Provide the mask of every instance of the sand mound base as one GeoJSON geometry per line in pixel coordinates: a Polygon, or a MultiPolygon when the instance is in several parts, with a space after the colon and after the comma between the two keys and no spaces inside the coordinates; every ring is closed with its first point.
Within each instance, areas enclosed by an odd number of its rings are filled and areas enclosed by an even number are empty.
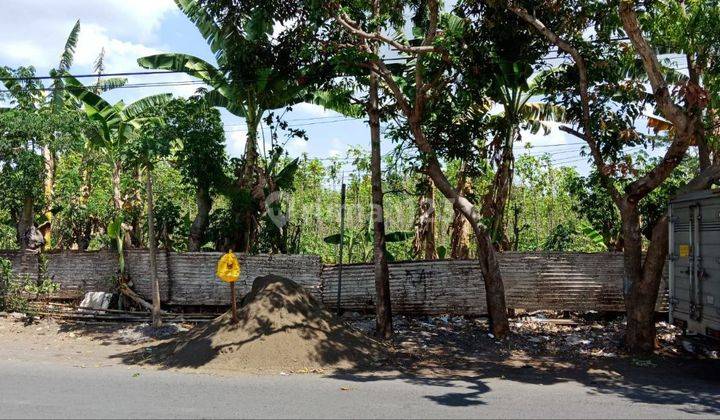
{"type": "Polygon", "coordinates": [[[239,323],[230,324],[231,315],[227,313],[206,324],[192,330],[176,344],[166,350],[164,364],[177,367],[201,367],[222,370],[308,372],[338,368],[357,368],[371,365],[383,358],[382,345],[359,332],[348,328],[337,321],[318,301],[299,285],[285,278],[277,276],[257,277],[238,311],[239,323]]]}

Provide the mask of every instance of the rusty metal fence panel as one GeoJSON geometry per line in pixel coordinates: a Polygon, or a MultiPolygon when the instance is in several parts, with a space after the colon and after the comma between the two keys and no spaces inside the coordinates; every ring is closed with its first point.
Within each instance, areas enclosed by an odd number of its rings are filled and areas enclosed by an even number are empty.
{"type": "MultiPolygon", "coordinates": [[[[602,253],[592,254],[545,252],[528,253],[506,252],[498,255],[504,282],[508,307],[532,310],[607,311],[623,311],[623,258],[621,253],[602,253]]],[[[483,280],[478,263],[473,260],[438,260],[390,263],[390,285],[393,310],[397,313],[478,315],[486,313],[486,300],[483,280]]],[[[160,251],[158,255],[158,275],[163,303],[174,305],[229,305],[227,286],[215,278],[215,266],[221,253],[168,253],[160,251]]],[[[319,256],[300,255],[254,255],[238,254],[243,269],[238,284],[240,293],[246,293],[257,276],[275,274],[293,279],[319,298],[329,307],[336,306],[338,266],[322,266],[319,256]]],[[[117,256],[111,251],[86,252],[64,251],[47,253],[47,275],[61,285],[61,295],[79,295],[88,291],[111,291],[118,269],[117,256]]],[[[370,312],[374,309],[375,288],[372,264],[344,265],[341,304],[345,310],[370,312]]],[[[141,295],[149,299],[151,290],[147,249],[126,251],[126,267],[135,289],[141,295]]],[[[33,279],[37,278],[39,260],[36,254],[0,251],[0,257],[11,260],[15,273],[33,279]]],[[[666,283],[663,279],[657,310],[666,310],[666,283]]]]}

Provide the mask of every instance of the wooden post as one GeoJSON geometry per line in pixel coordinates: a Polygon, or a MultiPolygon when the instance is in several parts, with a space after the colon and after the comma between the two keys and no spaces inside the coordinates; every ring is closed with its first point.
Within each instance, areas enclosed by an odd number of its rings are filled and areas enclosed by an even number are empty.
{"type": "Polygon", "coordinates": [[[232,324],[236,324],[239,322],[237,312],[237,308],[235,282],[230,282],[231,296],[231,311],[232,315],[231,322],[232,324]]]}
{"type": "Polygon", "coordinates": [[[341,220],[340,233],[339,256],[338,284],[336,308],[338,317],[342,316],[341,299],[342,280],[343,268],[343,254],[344,242],[345,220],[346,192],[346,185],[344,182],[344,175],[341,187],[341,220]]]}
{"type": "Polygon", "coordinates": [[[153,327],[158,328],[162,325],[161,313],[160,289],[157,274],[157,255],[154,225],[154,208],[152,182],[152,165],[147,165],[146,183],[147,195],[148,228],[150,268],[152,291],[152,323],[153,327]]]}

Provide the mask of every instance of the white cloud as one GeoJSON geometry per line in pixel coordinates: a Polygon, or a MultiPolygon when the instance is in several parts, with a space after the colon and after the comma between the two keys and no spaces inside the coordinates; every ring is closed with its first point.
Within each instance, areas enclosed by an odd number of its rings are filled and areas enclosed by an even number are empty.
{"type": "Polygon", "coordinates": [[[297,117],[296,113],[302,113],[302,116],[317,117],[342,117],[342,114],[336,113],[338,112],[328,110],[318,105],[313,104],[309,103],[300,103],[293,106],[293,117],[297,117]]]}
{"type": "MultiPolygon", "coordinates": [[[[48,1],[38,0],[3,0],[3,12],[0,16],[0,64],[14,66],[31,64],[42,70],[46,70],[56,65],[61,51],[69,33],[77,19],[81,20],[80,43],[77,56],[78,64],[82,61],[87,67],[99,52],[99,46],[104,45],[122,56],[150,49],[144,45],[157,41],[156,35],[164,16],[177,9],[172,0],[105,0],[101,1],[83,0],[48,1]]],[[[112,69],[117,72],[126,69],[112,69]]]]}
{"type": "Polygon", "coordinates": [[[290,156],[296,157],[301,155],[307,151],[308,143],[307,141],[301,138],[294,138],[287,142],[286,147],[290,156]]]}
{"type": "Polygon", "coordinates": [[[226,151],[230,157],[239,157],[243,156],[246,143],[247,130],[236,130],[228,133],[226,145],[226,151]]]}
{"type": "MultiPolygon", "coordinates": [[[[32,65],[36,67],[38,75],[43,75],[56,66],[68,35],[77,19],[81,19],[81,28],[72,73],[89,73],[102,49],[105,49],[105,73],[143,71],[136,62],[139,57],[162,52],[161,44],[156,38],[162,20],[170,13],[180,13],[172,0],[105,0],[101,2],[86,0],[71,0],[50,2],[33,0],[9,0],[2,3],[4,12],[0,17],[0,64],[9,66],[32,65]]],[[[103,95],[112,102],[122,99],[127,103],[148,95],[170,92],[176,96],[191,96],[201,84],[184,85],[131,88],[127,88],[103,95]]],[[[183,74],[128,77],[128,84],[162,82],[184,82],[197,80],[183,74]]]]}
{"type": "Polygon", "coordinates": [[[558,129],[560,124],[553,122],[547,122],[546,124],[551,127],[550,132],[546,135],[542,129],[538,133],[533,134],[528,130],[524,130],[521,132],[522,138],[522,142],[515,142],[515,149],[523,149],[528,142],[532,146],[564,145],[571,142],[568,134],[558,129]]]}

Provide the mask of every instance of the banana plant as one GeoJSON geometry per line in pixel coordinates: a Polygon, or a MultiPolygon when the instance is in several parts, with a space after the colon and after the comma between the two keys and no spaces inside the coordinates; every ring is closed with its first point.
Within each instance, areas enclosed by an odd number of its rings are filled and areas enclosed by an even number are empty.
{"type": "Polygon", "coordinates": [[[68,92],[79,101],[84,104],[84,110],[88,118],[95,123],[98,129],[90,133],[90,142],[92,146],[106,156],[113,169],[112,176],[113,203],[118,214],[122,212],[124,202],[121,193],[120,183],[122,171],[122,152],[134,131],[141,128],[143,124],[157,112],[160,107],[169,102],[172,96],[171,94],[162,94],[145,97],[127,105],[122,101],[112,105],[90,89],[84,86],[75,78],[66,74],[64,80],[68,92]]]}
{"type": "MultiPolygon", "coordinates": [[[[63,75],[69,71],[73,63],[81,27],[79,19],[74,25],[67,38],[57,66],[49,71],[52,81],[48,94],[45,91],[45,87],[42,83],[28,79],[24,81],[14,79],[14,75],[7,68],[0,68],[0,77],[4,78],[4,83],[17,108],[42,112],[48,112],[56,115],[68,110],[76,110],[82,105],[66,92],[63,75]]],[[[57,160],[58,148],[55,141],[54,135],[50,134],[41,142],[45,171],[43,191],[45,200],[44,218],[46,222],[51,222],[54,216],[54,211],[51,207],[55,186],[55,171],[57,160]]],[[[128,81],[122,78],[103,79],[99,76],[96,85],[97,93],[123,86],[128,81]]],[[[48,229],[45,234],[45,241],[46,247],[51,247],[52,241],[51,234],[52,230],[48,229]]]]}
{"type": "MultiPolygon", "coordinates": [[[[372,226],[369,224],[358,230],[350,230],[346,231],[343,237],[343,243],[348,245],[348,261],[352,260],[353,251],[360,248],[360,258],[365,261],[372,255],[373,245],[373,233],[372,226]]],[[[395,243],[404,242],[414,237],[415,233],[410,231],[398,231],[385,234],[385,239],[387,243],[395,243]]],[[[340,233],[324,237],[324,243],[335,245],[340,245],[341,235],[340,233]]],[[[389,261],[396,261],[395,256],[388,251],[385,251],[389,261]]]]}
{"type": "Polygon", "coordinates": [[[125,275],[124,241],[124,237],[125,235],[123,225],[123,214],[118,214],[112,222],[107,227],[107,234],[110,239],[115,242],[118,254],[119,270],[120,279],[124,279],[125,275]]]}
{"type": "Polygon", "coordinates": [[[564,109],[555,105],[532,100],[544,94],[538,81],[547,75],[542,73],[533,78],[528,78],[532,72],[531,66],[500,60],[496,60],[497,69],[490,88],[491,99],[503,109],[499,113],[490,116],[489,123],[495,127],[496,134],[488,147],[495,161],[496,170],[491,187],[483,198],[484,208],[483,216],[489,220],[490,234],[497,243],[504,243],[503,217],[513,181],[514,161],[514,142],[522,140],[522,130],[528,130],[534,135],[542,130],[546,136],[551,130],[550,122],[567,122],[567,117],[564,109]]]}
{"type": "Polygon", "coordinates": [[[602,234],[592,227],[589,222],[583,220],[579,224],[577,228],[579,234],[585,235],[598,249],[602,249],[603,251],[607,251],[607,246],[603,237],[602,234]]]}
{"type": "Polygon", "coordinates": [[[227,109],[232,114],[245,119],[248,131],[245,152],[246,176],[252,175],[258,161],[258,127],[265,111],[282,108],[306,101],[311,101],[313,96],[303,81],[312,79],[320,65],[311,65],[301,69],[296,74],[288,74],[281,66],[261,65],[234,70],[228,60],[229,47],[234,48],[234,53],[247,47],[247,53],[251,54],[254,47],[271,48],[267,39],[272,32],[273,22],[260,12],[250,14],[242,24],[241,31],[224,31],[196,0],[175,0],[178,7],[196,26],[206,40],[218,63],[217,67],[197,57],[181,53],[167,53],[147,56],[138,59],[138,64],[144,68],[183,72],[206,83],[212,89],[205,93],[205,99],[210,105],[227,109]]]}
{"type": "MultiPolygon", "coordinates": [[[[217,67],[197,57],[181,53],[165,53],[138,58],[138,64],[144,68],[183,72],[204,82],[211,88],[202,94],[209,105],[224,108],[232,114],[244,119],[247,126],[247,139],[242,164],[237,172],[236,189],[262,193],[260,174],[269,170],[260,167],[258,143],[258,128],[266,111],[285,108],[298,103],[312,101],[313,95],[310,82],[319,76],[328,64],[321,62],[306,65],[294,62],[290,55],[277,54],[277,48],[271,39],[274,21],[261,10],[252,11],[239,22],[234,22],[232,27],[222,27],[197,0],[175,0],[178,7],[195,25],[207,42],[216,59],[217,67]],[[255,57],[240,65],[231,61],[230,57],[255,57]]],[[[240,206],[236,218],[242,221],[243,236],[234,244],[237,250],[249,250],[259,227],[257,220],[262,213],[262,203],[267,198],[253,194],[251,206],[240,206]]],[[[267,173],[263,173],[265,181],[271,176],[267,173]]]]}

